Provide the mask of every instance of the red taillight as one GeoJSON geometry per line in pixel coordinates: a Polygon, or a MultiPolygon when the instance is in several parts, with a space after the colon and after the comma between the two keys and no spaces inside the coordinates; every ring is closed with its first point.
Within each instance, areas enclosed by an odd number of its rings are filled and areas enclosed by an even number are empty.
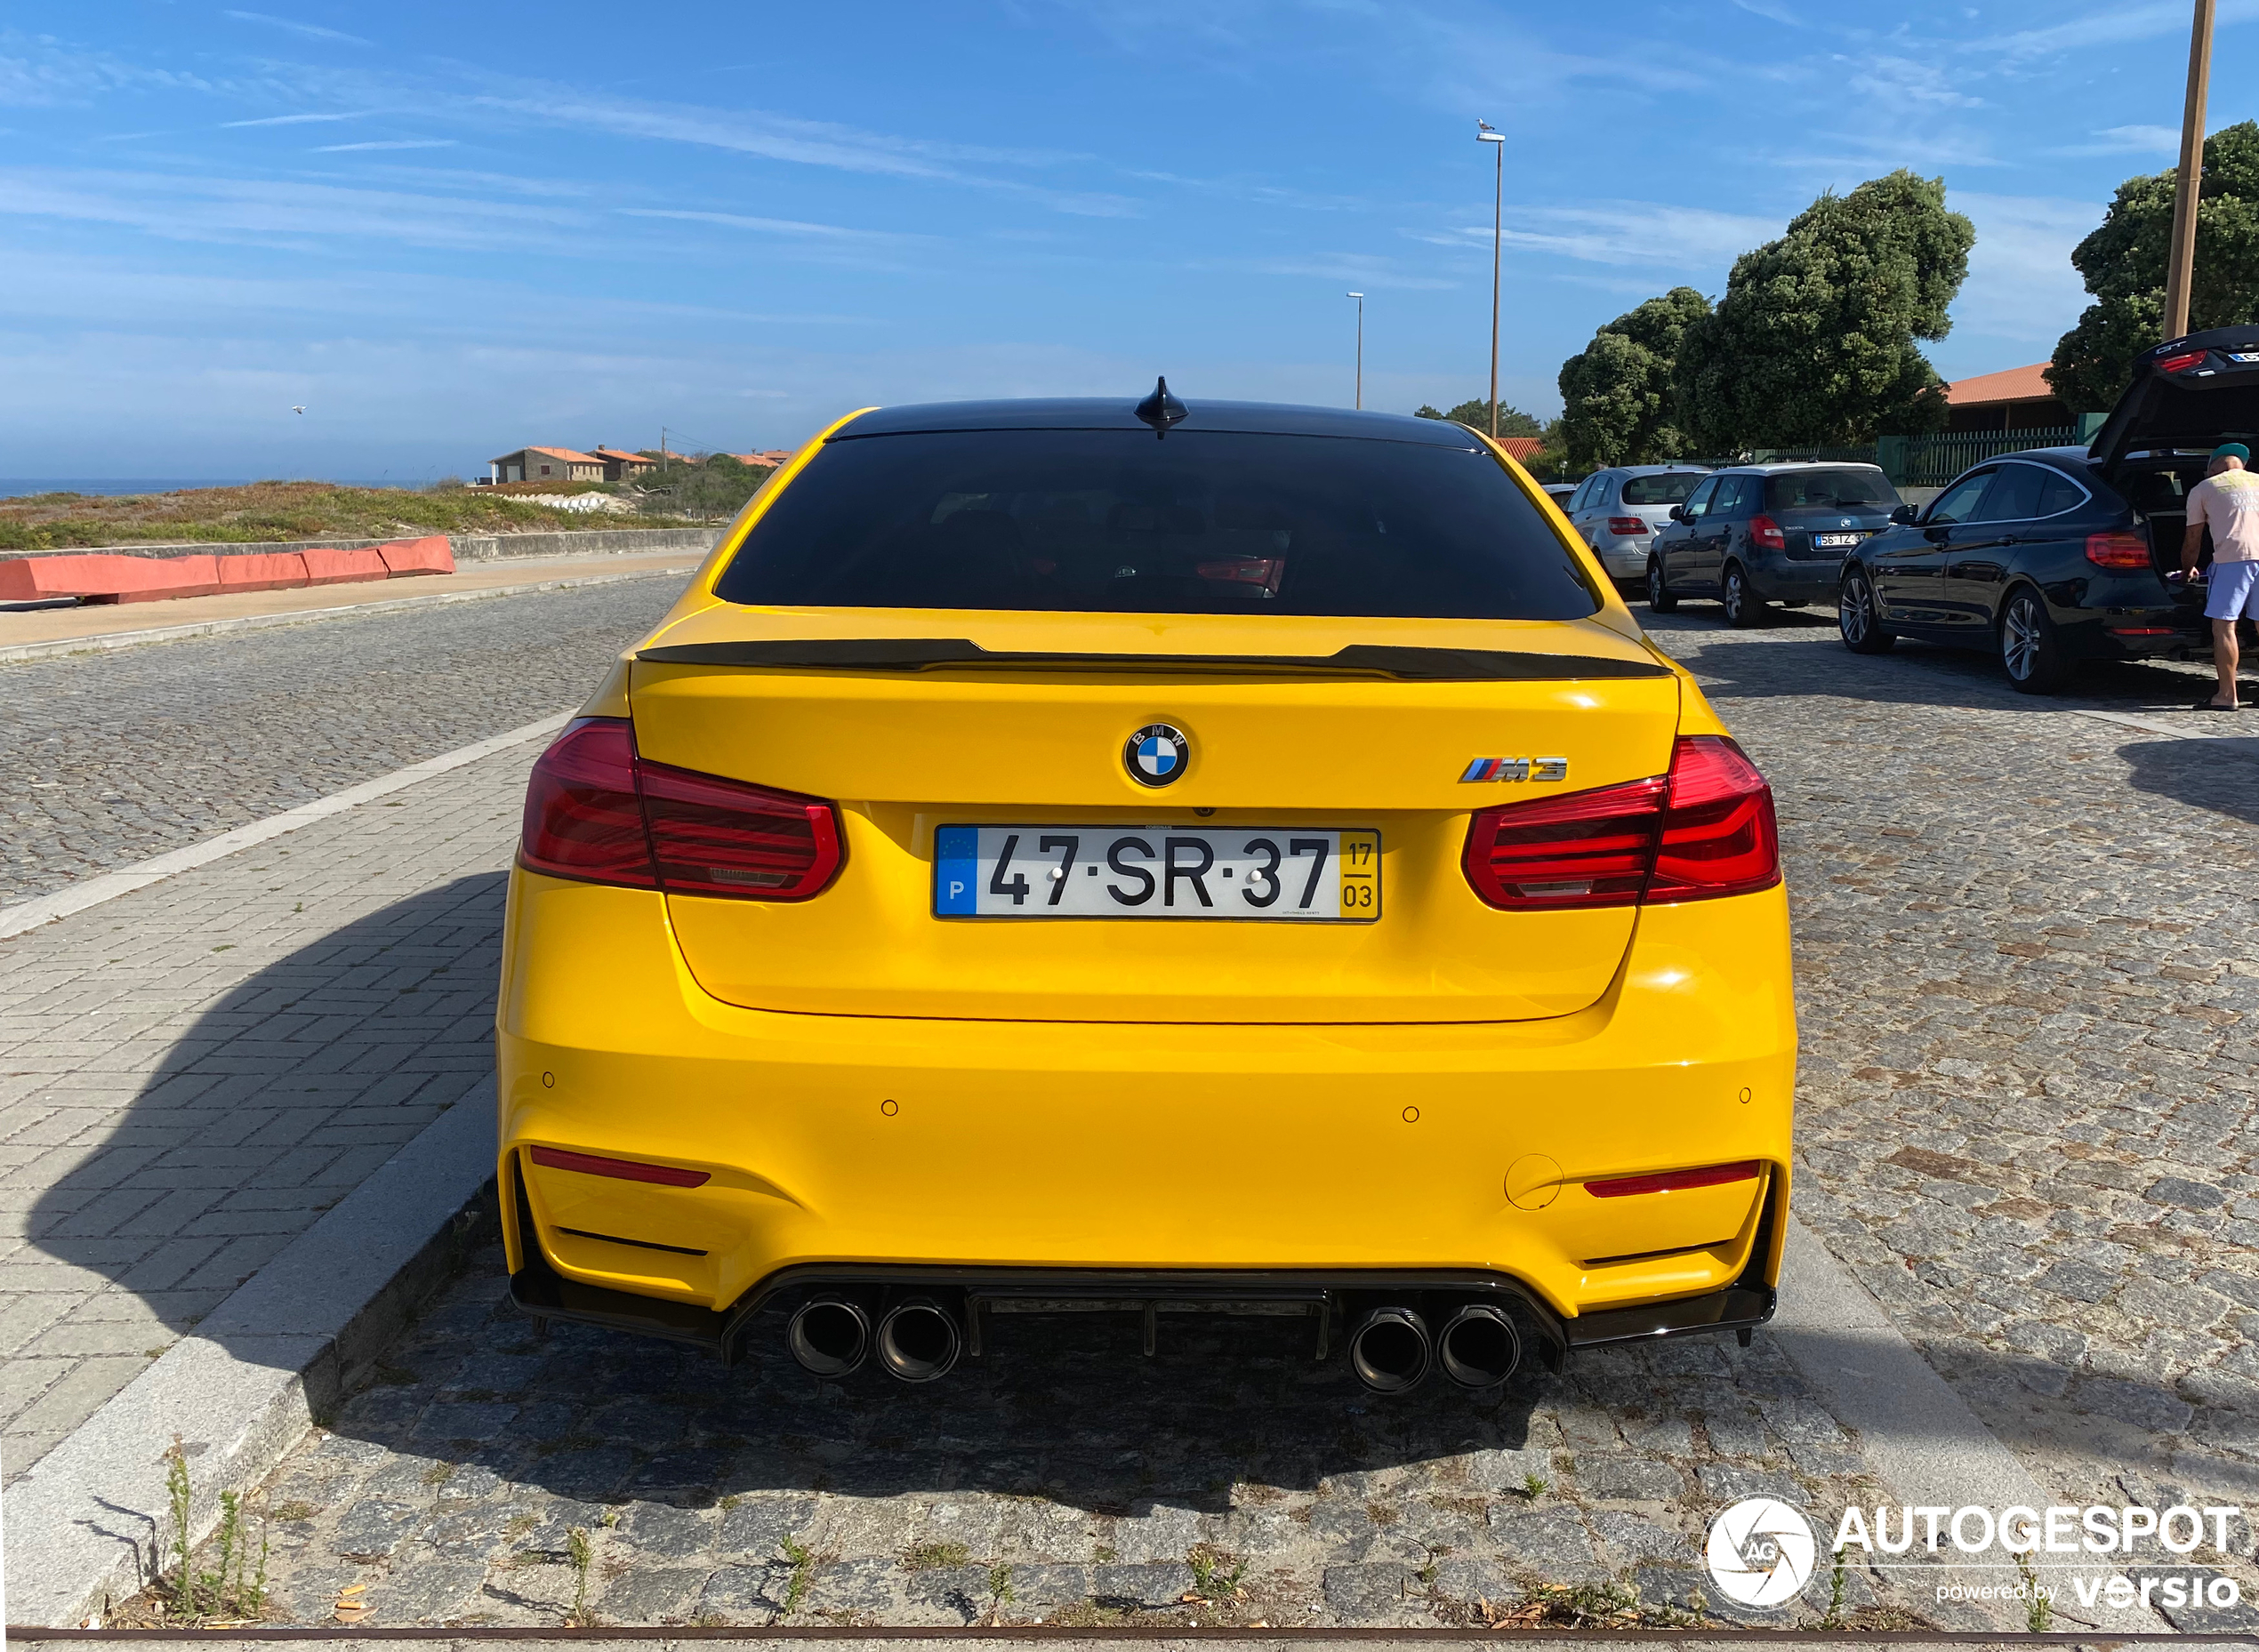
{"type": "Polygon", "coordinates": [[[1586,1191],[1596,1198],[1614,1198],[1708,1187],[1756,1179],[1762,1170],[1758,1161],[1743,1161],[1705,1167],[1584,1182],[1586,1191]]]}
{"type": "Polygon", "coordinates": [[[631,726],[625,719],[588,718],[575,720],[536,762],[529,782],[524,812],[519,859],[529,870],[559,877],[647,888],[657,886],[647,836],[635,790],[635,756],[631,726]]]}
{"type": "Polygon", "coordinates": [[[624,1180],[686,1188],[701,1186],[711,1179],[710,1173],[581,1153],[536,1145],[529,1150],[533,1162],[545,1167],[624,1180]]]}
{"type": "Polygon", "coordinates": [[[661,884],[669,893],[793,902],[818,894],[829,884],[842,861],[836,814],[828,802],[639,760],[637,772],[661,884]]]}
{"type": "Polygon", "coordinates": [[[1609,533],[1620,536],[1628,536],[1646,533],[1652,531],[1651,525],[1643,518],[1636,517],[1610,517],[1607,523],[1609,533]]]}
{"type": "Polygon", "coordinates": [[[2088,535],[2086,541],[2086,558],[2099,566],[2115,569],[2138,569],[2150,567],[2151,560],[2149,544],[2141,535],[2129,533],[2101,533],[2088,535]]]}
{"type": "Polygon", "coordinates": [[[2166,373],[2181,373],[2199,365],[2206,359],[2208,351],[2199,349],[2172,356],[2160,360],[2157,365],[2159,371],[2166,373]]]}
{"type": "Polygon", "coordinates": [[[1692,736],[1677,740],[1670,774],[1483,811],[1474,815],[1463,858],[1465,873],[1478,896],[1495,908],[1512,910],[1576,910],[1718,897],[1768,888],[1780,879],[1777,833],[1769,786],[1732,741],[1720,736],[1692,736]]]}
{"type": "Polygon", "coordinates": [[[1750,518],[1749,533],[1752,541],[1761,549],[1786,551],[1785,533],[1779,525],[1768,516],[1759,515],[1750,518]]]}
{"type": "Polygon", "coordinates": [[[519,859],[529,870],[575,879],[727,898],[797,901],[822,892],[844,860],[836,810],[827,802],[645,761],[635,753],[631,727],[624,718],[584,718],[575,721],[537,762],[528,785],[519,859]]]}
{"type": "Polygon", "coordinates": [[[1772,794],[1762,774],[1730,738],[1696,735],[1677,741],[1670,779],[1670,798],[1654,870],[1644,898],[1651,902],[1719,897],[1771,888],[1781,879],[1776,821],[1772,794]]]}

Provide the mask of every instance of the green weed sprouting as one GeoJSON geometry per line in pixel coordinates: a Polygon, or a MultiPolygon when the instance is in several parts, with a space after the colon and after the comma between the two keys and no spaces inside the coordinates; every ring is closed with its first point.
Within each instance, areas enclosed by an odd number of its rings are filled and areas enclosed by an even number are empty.
{"type": "Polygon", "coordinates": [[[1533,1472],[1525,1475],[1519,1492],[1526,1500],[1533,1504],[1543,1498],[1549,1490],[1548,1481],[1533,1472]]]}
{"type": "Polygon", "coordinates": [[[990,1623],[993,1625],[1003,1606],[1015,1602],[1017,1598],[1011,1581],[1011,1568],[1008,1564],[997,1563],[989,1569],[987,1583],[991,1599],[989,1611],[990,1623]]]}
{"type": "Polygon", "coordinates": [[[173,1532],[173,1547],[178,1566],[173,1604],[177,1615],[192,1617],[196,1613],[196,1589],[190,1553],[189,1528],[192,1492],[182,1441],[178,1434],[166,1456],[166,1488],[173,1532]]]}
{"type": "Polygon", "coordinates": [[[575,1597],[569,1621],[575,1627],[590,1627],[588,1592],[593,1558],[593,1547],[588,1529],[575,1526],[567,1533],[567,1547],[568,1560],[575,1573],[575,1597]]]}
{"type": "Polygon", "coordinates": [[[2020,1552],[2014,1556],[2024,1586],[2028,1629],[2032,1634],[2048,1633],[2052,1622],[2052,1600],[2043,1588],[2027,1556],[2020,1552]]]}
{"type": "Polygon", "coordinates": [[[788,1582],[783,1612],[789,1614],[798,1610],[805,1598],[811,1582],[815,1561],[814,1554],[803,1544],[789,1536],[782,1539],[781,1550],[792,1569],[788,1582]]]}
{"type": "Polygon", "coordinates": [[[1846,1584],[1846,1571],[1843,1551],[1838,1547],[1833,1553],[1830,1575],[1829,1607],[1819,1625],[1821,1630],[1836,1631],[1843,1628],[1843,1605],[1846,1584]]]}

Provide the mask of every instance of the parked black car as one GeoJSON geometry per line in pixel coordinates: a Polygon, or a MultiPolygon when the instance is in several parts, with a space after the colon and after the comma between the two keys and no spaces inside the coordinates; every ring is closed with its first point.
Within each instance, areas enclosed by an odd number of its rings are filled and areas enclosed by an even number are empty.
{"type": "Polygon", "coordinates": [[[1740,466],[1717,471],[1699,484],[1655,538],[1647,563],[1648,602],[1654,612],[1670,613],[1683,597],[1716,597],[1723,603],[1728,622],[1740,628],[1760,623],[1770,603],[1796,606],[1835,600],[1845,554],[1886,525],[1901,501],[1880,469],[1869,464],[1806,462],[1740,466]]]}
{"type": "MultiPolygon", "coordinates": [[[[2259,444],[2259,326],[2200,333],[2153,348],[2136,359],[2134,381],[2090,446],[2035,450],[1987,461],[1961,475],[1922,512],[1901,511],[1889,530],[1861,543],[1843,564],[1838,618],[1845,645],[1861,654],[1883,653],[1900,637],[1998,652],[2013,685],[2029,693],[2057,693],[2081,661],[2159,656],[2210,659],[2202,586],[2173,585],[2165,576],[2178,567],[2189,489],[2203,477],[2212,448],[2229,439],[2259,444]]],[[[2209,566],[2208,540],[2199,565],[2209,566]]]]}

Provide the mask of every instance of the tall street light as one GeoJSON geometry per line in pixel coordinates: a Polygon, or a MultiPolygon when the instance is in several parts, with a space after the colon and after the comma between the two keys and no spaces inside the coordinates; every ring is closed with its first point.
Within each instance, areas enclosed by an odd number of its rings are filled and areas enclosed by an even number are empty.
{"type": "Polygon", "coordinates": [[[1362,410],[1362,324],[1364,296],[1362,293],[1351,292],[1345,295],[1357,301],[1355,408],[1362,410]]]}
{"type": "Polygon", "coordinates": [[[2173,221],[2173,235],[2167,286],[2167,340],[2178,338],[2189,331],[2193,254],[2203,159],[2204,134],[2215,7],[2215,0],[2195,0],[2180,160],[2173,221]]]}
{"type": "Polygon", "coordinates": [[[1494,212],[1493,281],[1489,403],[1491,439],[1497,440],[1499,419],[1498,377],[1500,257],[1502,240],[1502,175],[1504,135],[1478,118],[1478,142],[1496,145],[1496,199],[1494,212]]]}

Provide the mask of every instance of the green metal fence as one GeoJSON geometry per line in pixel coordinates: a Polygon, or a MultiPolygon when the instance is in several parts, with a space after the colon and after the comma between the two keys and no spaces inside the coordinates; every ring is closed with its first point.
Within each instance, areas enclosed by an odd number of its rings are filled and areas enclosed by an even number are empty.
{"type": "Polygon", "coordinates": [[[2086,444],[2101,422],[2100,415],[2084,415],[2077,426],[2000,432],[1954,433],[1917,437],[1885,436],[1871,446],[1760,449],[1751,453],[1751,462],[1828,461],[1878,464],[1895,486],[1941,487],[1971,465],[2004,454],[2037,448],[2086,444]]]}

